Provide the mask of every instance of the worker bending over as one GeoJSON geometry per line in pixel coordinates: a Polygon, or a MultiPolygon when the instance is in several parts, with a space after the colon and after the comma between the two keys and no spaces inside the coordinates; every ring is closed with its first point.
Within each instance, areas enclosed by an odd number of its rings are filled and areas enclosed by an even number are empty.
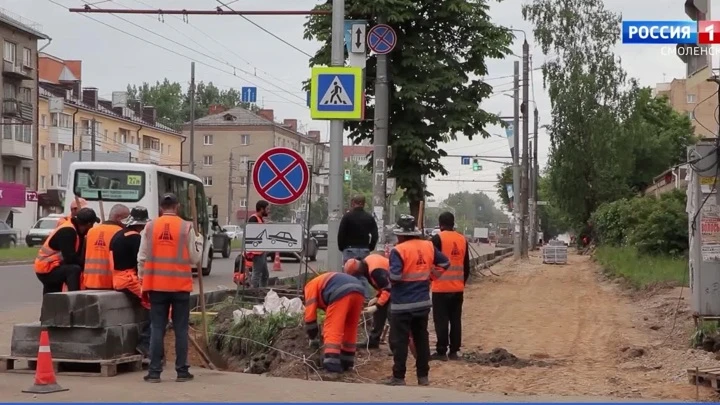
{"type": "Polygon", "coordinates": [[[80,291],[84,258],[82,252],[85,236],[90,228],[99,221],[94,211],[88,207],[77,210],[74,216],[58,228],[48,237],[39,251],[34,263],[34,269],[38,278],[43,285],[43,294],[62,292],[64,283],[69,291],[80,291]]]}
{"type": "Polygon", "coordinates": [[[410,336],[413,340],[416,348],[416,371],[419,385],[429,385],[429,367],[430,353],[428,329],[428,320],[432,303],[430,295],[430,282],[441,276],[443,271],[449,267],[449,260],[445,255],[433,246],[432,242],[421,238],[423,234],[417,227],[415,217],[403,214],[392,231],[398,238],[398,244],[391,250],[389,259],[390,265],[389,270],[392,287],[390,315],[390,338],[394,361],[392,377],[386,383],[390,385],[405,385],[406,363],[410,336]]]}
{"type": "Polygon", "coordinates": [[[459,359],[458,353],[461,346],[462,329],[461,328],[464,287],[470,275],[470,260],[467,240],[463,235],[455,231],[454,215],[449,212],[443,212],[439,217],[440,233],[433,236],[432,241],[433,245],[449,258],[450,266],[440,277],[432,282],[432,305],[434,326],[437,338],[436,351],[431,358],[439,360],[455,360],[459,359]]]}
{"type": "Polygon", "coordinates": [[[325,310],[326,314],[322,332],[324,344],[323,367],[330,373],[340,373],[353,368],[356,348],[358,325],[363,308],[365,289],[362,283],[356,278],[345,273],[329,272],[320,275],[307,283],[304,290],[305,302],[305,326],[310,342],[311,347],[319,347],[318,335],[319,329],[317,322],[317,309],[325,310]]]}
{"type": "Polygon", "coordinates": [[[167,193],[160,199],[161,216],[148,224],[141,233],[141,241],[137,257],[139,275],[142,280],[142,292],[149,292],[151,333],[150,348],[150,362],[148,373],[143,379],[148,382],[160,382],[165,334],[170,310],[172,306],[172,323],[174,327],[177,382],[191,381],[194,377],[189,371],[189,366],[187,362],[189,339],[190,294],[193,290],[192,268],[197,266],[202,259],[204,237],[194,232],[192,223],[178,217],[179,201],[173,193],[167,193]]]}
{"type": "Polygon", "coordinates": [[[387,319],[390,296],[389,264],[389,260],[381,254],[374,253],[367,256],[363,259],[359,258],[351,259],[346,262],[344,266],[345,272],[356,277],[365,277],[378,294],[369,303],[368,312],[373,313],[373,328],[369,335],[368,340],[366,344],[368,348],[379,348],[381,338],[387,319]]]}
{"type": "Polygon", "coordinates": [[[97,226],[95,226],[89,230],[86,237],[85,256],[85,265],[83,273],[83,284],[86,289],[113,290],[113,276],[110,252],[110,243],[114,235],[122,229],[122,221],[127,218],[130,212],[127,206],[120,204],[116,204],[111,209],[109,215],[108,220],[97,226]]]}
{"type": "Polygon", "coordinates": [[[70,214],[57,221],[56,229],[65,223],[70,221],[72,217],[76,214],[79,209],[85,208],[89,205],[86,200],[82,198],[76,198],[71,202],[70,209],[70,214]]]}

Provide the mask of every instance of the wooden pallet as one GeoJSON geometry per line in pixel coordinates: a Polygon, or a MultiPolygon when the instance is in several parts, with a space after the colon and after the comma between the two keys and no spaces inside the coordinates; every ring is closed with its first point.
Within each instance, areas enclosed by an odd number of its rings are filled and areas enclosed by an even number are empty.
{"type": "Polygon", "coordinates": [[[687,373],[690,384],[697,385],[702,385],[709,386],[718,391],[720,391],[720,367],[710,367],[712,368],[694,369],[688,369],[687,373]]]}
{"type": "MultiPolygon", "coordinates": [[[[106,360],[85,360],[53,359],[53,367],[56,373],[63,375],[115,377],[119,372],[127,372],[142,371],[142,355],[130,355],[114,359],[106,360]]],[[[33,373],[36,368],[38,358],[32,357],[0,356],[0,372],[33,373]],[[27,362],[27,368],[16,368],[17,362],[27,362]]]]}

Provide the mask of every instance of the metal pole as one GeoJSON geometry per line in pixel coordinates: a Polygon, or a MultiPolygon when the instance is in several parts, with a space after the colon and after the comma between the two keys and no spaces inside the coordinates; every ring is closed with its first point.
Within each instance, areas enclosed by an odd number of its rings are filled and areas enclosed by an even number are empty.
{"type": "MultiPolygon", "coordinates": [[[[388,54],[376,55],[375,107],[373,147],[373,214],[375,215],[379,232],[378,246],[383,246],[385,242],[384,224],[386,201],[386,182],[389,122],[389,97],[388,54]]],[[[386,24],[386,17],[378,16],[378,24],[386,24]]]]}
{"type": "MultiPolygon", "coordinates": [[[[344,122],[339,120],[332,120],[330,124],[330,137],[329,141],[330,147],[329,179],[328,214],[328,258],[327,267],[329,271],[341,271],[342,261],[342,255],[338,248],[338,230],[342,212],[343,194],[343,140],[344,122]]],[[[331,62],[332,66],[343,66],[345,57],[344,52],[344,34],[345,0],[333,0],[332,13],[332,33],[331,62]]]]}
{"type": "Polygon", "coordinates": [[[233,174],[234,164],[233,157],[233,153],[231,150],[229,158],[229,163],[228,186],[227,209],[227,218],[226,223],[230,225],[230,221],[232,210],[233,188],[233,174]]]}
{"type": "MultiPolygon", "coordinates": [[[[533,250],[535,246],[535,230],[534,226],[535,220],[535,201],[533,191],[535,187],[535,172],[534,165],[530,164],[528,169],[529,173],[529,203],[528,240],[528,250],[533,250]]],[[[529,141],[529,162],[532,162],[534,158],[534,141],[529,141]]]]}
{"type": "Polygon", "coordinates": [[[533,222],[531,223],[533,231],[534,238],[532,242],[532,247],[535,248],[537,244],[537,237],[539,230],[539,219],[537,210],[538,194],[539,171],[538,158],[538,138],[539,116],[537,108],[534,108],[534,123],[533,146],[533,186],[531,193],[533,200],[532,210],[533,216],[533,222]]]}
{"type": "Polygon", "coordinates": [[[520,68],[519,61],[514,61],[514,109],[513,132],[513,151],[512,155],[513,163],[513,198],[514,240],[514,247],[513,256],[516,260],[521,258],[520,207],[520,179],[521,173],[519,163],[520,144],[519,141],[520,136],[519,129],[520,125],[519,112],[519,82],[520,68]]]}
{"type": "Polygon", "coordinates": [[[528,175],[529,162],[528,161],[529,137],[529,43],[525,40],[523,44],[523,72],[522,81],[523,103],[522,113],[523,127],[523,144],[522,177],[522,194],[521,201],[522,205],[521,222],[522,245],[521,254],[523,258],[528,258],[528,244],[527,237],[529,188],[528,175]]]}
{"type": "Polygon", "coordinates": [[[96,119],[93,118],[91,122],[92,127],[91,130],[91,161],[95,162],[96,158],[96,119]]]}
{"type": "Polygon", "coordinates": [[[190,173],[194,174],[195,163],[194,158],[195,136],[194,138],[195,122],[195,106],[196,102],[195,91],[195,62],[191,62],[191,79],[189,92],[190,100],[190,138],[189,155],[190,173]]]}

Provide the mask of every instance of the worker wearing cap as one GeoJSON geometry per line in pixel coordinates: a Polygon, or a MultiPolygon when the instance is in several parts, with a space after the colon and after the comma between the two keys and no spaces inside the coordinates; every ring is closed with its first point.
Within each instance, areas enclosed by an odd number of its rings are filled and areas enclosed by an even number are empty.
{"type": "Polygon", "coordinates": [[[379,348],[380,341],[387,319],[390,296],[390,285],[388,269],[389,267],[389,260],[382,254],[373,253],[367,256],[363,259],[359,258],[351,259],[344,263],[344,271],[349,274],[359,278],[366,278],[377,293],[376,297],[372,299],[369,303],[367,311],[373,314],[373,328],[369,335],[368,340],[366,344],[368,348],[379,348]]]}
{"type": "Polygon", "coordinates": [[[160,200],[162,215],[155,220],[148,223],[141,233],[141,241],[137,256],[139,277],[142,281],[142,291],[149,293],[151,334],[150,347],[150,362],[148,373],[143,379],[148,382],[159,382],[162,371],[162,355],[164,351],[164,335],[172,306],[172,321],[175,337],[175,345],[177,382],[191,381],[194,377],[189,371],[189,366],[187,362],[189,339],[190,294],[193,290],[192,268],[201,263],[203,250],[203,236],[195,233],[192,223],[179,217],[179,200],[173,193],[166,193],[160,200]]]}
{"type": "Polygon", "coordinates": [[[86,289],[107,290],[113,290],[113,277],[110,250],[110,243],[115,234],[124,228],[122,222],[131,213],[127,206],[120,204],[116,204],[110,209],[108,220],[90,229],[87,234],[85,248],[85,266],[83,272],[83,284],[86,289]]]}
{"type": "Polygon", "coordinates": [[[70,209],[70,214],[58,220],[56,227],[57,228],[64,224],[64,223],[69,221],[75,215],[79,209],[86,208],[88,205],[87,201],[83,198],[76,198],[71,202],[70,209]]]}
{"type": "Polygon", "coordinates": [[[461,344],[461,322],[464,290],[465,284],[470,275],[470,259],[467,239],[461,234],[455,231],[454,215],[449,212],[443,212],[439,217],[440,232],[431,238],[433,245],[449,258],[450,266],[440,277],[432,282],[433,323],[437,338],[436,351],[430,358],[440,360],[457,360],[461,344]]]}
{"type": "Polygon", "coordinates": [[[82,272],[84,265],[84,257],[82,253],[85,235],[94,225],[100,221],[95,212],[89,208],[80,208],[70,220],[54,230],[40,249],[34,263],[34,269],[37,276],[43,285],[43,294],[61,292],[64,283],[69,291],[78,291],[81,287],[82,272]]]}
{"type": "MultiPolygon", "coordinates": [[[[246,252],[245,255],[248,261],[252,261],[251,286],[255,288],[268,286],[267,285],[269,278],[269,272],[267,262],[267,252],[246,252]]],[[[259,200],[256,204],[256,213],[251,215],[248,220],[248,223],[264,223],[270,212],[270,207],[268,202],[264,200],[259,200]]]]}
{"type": "Polygon", "coordinates": [[[306,331],[309,338],[311,347],[319,347],[318,334],[317,309],[325,310],[326,314],[322,330],[323,344],[324,342],[323,368],[330,373],[340,373],[353,368],[356,348],[358,325],[363,308],[365,289],[362,283],[356,278],[345,273],[330,272],[321,274],[308,282],[304,288],[305,306],[304,318],[306,331]]]}
{"type": "Polygon", "coordinates": [[[386,383],[390,385],[405,385],[406,363],[411,336],[416,349],[416,371],[419,385],[429,385],[429,367],[430,353],[428,329],[429,314],[432,304],[430,293],[430,282],[441,276],[443,271],[450,266],[449,259],[433,245],[431,241],[423,239],[423,234],[417,227],[415,217],[408,215],[402,215],[393,230],[398,239],[397,245],[391,250],[389,259],[390,265],[389,270],[392,287],[390,315],[390,339],[393,350],[393,375],[386,383]]]}

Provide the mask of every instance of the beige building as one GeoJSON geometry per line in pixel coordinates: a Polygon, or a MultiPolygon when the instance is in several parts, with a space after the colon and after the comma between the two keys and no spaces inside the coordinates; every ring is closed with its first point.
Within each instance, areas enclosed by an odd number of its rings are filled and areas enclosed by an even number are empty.
{"type": "MultiPolygon", "coordinates": [[[[313,166],[312,194],[314,200],[320,195],[327,195],[328,189],[327,167],[329,158],[326,146],[320,143],[320,131],[310,131],[306,134],[299,133],[297,119],[286,119],[281,123],[275,122],[274,110],[266,109],[254,113],[239,107],[226,110],[220,106],[212,106],[208,116],[195,120],[193,161],[184,164],[184,170],[190,171],[193,164],[194,174],[202,179],[211,204],[218,204],[220,223],[236,224],[243,222],[246,216],[254,212],[255,204],[260,198],[248,177],[249,162],[253,162],[264,152],[274,147],[285,147],[295,150],[303,156],[307,164],[313,166]]],[[[185,161],[189,161],[191,143],[189,135],[189,125],[185,124],[184,133],[188,140],[183,146],[183,156],[185,161]]],[[[303,212],[304,200],[290,206],[294,211],[303,212]]]]}
{"type": "Polygon", "coordinates": [[[687,114],[695,127],[695,134],[705,138],[710,137],[714,137],[719,127],[715,121],[715,111],[718,105],[717,97],[712,96],[718,91],[718,86],[715,82],[701,81],[689,86],[687,79],[675,79],[669,83],[658,83],[654,91],[655,96],[666,96],[674,110],[687,114]]]}

